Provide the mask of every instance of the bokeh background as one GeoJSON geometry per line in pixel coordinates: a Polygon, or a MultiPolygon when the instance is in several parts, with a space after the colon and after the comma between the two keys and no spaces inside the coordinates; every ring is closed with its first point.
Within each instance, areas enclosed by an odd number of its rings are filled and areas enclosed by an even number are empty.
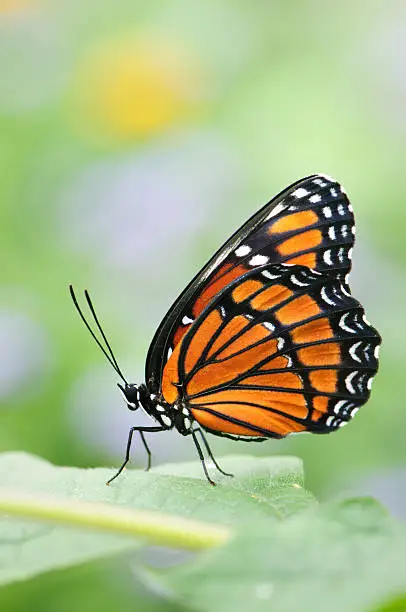
{"type": "MultiPolygon", "coordinates": [[[[314,172],[328,173],[343,183],[355,207],[358,230],[352,277],[352,291],[366,306],[368,316],[384,337],[381,366],[370,401],[350,426],[330,436],[303,436],[257,445],[210,439],[215,453],[286,453],[299,455],[305,462],[308,487],[321,498],[368,493],[378,496],[397,516],[406,517],[406,480],[404,372],[406,367],[405,272],[406,5],[402,2],[312,0],[304,2],[222,0],[80,1],[0,0],[0,450],[28,450],[61,465],[92,466],[120,464],[129,425],[147,418],[127,412],[115,385],[117,377],[80,323],[68,296],[67,284],[89,289],[125,375],[135,382],[143,382],[144,359],[155,328],[178,293],[218,247],[254,211],[291,182],[314,172]]],[[[58,609],[132,610],[133,581],[126,566],[94,564],[0,590],[1,610],[58,609]]],[[[151,437],[155,463],[195,457],[193,444],[174,432],[151,437]]],[[[142,610],[153,610],[159,603],[146,594],[142,610]]],[[[146,457],[135,449],[133,466],[143,467],[146,457]]]]}

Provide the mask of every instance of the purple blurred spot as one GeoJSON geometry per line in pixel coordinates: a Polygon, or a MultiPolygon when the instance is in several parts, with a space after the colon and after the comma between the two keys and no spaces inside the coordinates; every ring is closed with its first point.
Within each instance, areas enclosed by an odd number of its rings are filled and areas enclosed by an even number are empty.
{"type": "Polygon", "coordinates": [[[181,247],[185,248],[194,241],[203,227],[210,222],[210,216],[215,220],[216,209],[223,206],[238,192],[240,184],[238,165],[234,155],[223,143],[206,134],[180,136],[145,149],[141,152],[93,164],[76,177],[61,196],[59,223],[61,236],[69,250],[92,254],[100,261],[124,269],[147,266],[163,259],[165,267],[181,247]]]}
{"type": "Polygon", "coordinates": [[[0,310],[0,400],[13,396],[17,399],[22,394],[26,395],[37,391],[45,373],[48,352],[47,341],[44,330],[27,316],[23,314],[5,310],[0,310]]]}

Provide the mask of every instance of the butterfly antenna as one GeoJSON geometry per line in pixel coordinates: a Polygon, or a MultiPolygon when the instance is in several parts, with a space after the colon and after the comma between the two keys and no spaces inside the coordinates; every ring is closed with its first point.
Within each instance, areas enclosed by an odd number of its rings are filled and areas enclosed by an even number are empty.
{"type": "Polygon", "coordinates": [[[95,322],[102,336],[116,369],[119,374],[125,382],[125,379],[119,367],[111,347],[103,330],[98,318],[94,307],[89,294],[87,290],[85,290],[85,296],[95,322]]]}
{"type": "Polygon", "coordinates": [[[114,369],[124,382],[126,384],[128,384],[118,365],[111,347],[100,324],[93,305],[87,290],[85,290],[85,297],[97,327],[102,336],[107,348],[107,351],[95,334],[93,330],[85,317],[76,297],[74,290],[72,285],[69,285],[70,295],[77,311],[82,320],[92,337],[114,369]]]}

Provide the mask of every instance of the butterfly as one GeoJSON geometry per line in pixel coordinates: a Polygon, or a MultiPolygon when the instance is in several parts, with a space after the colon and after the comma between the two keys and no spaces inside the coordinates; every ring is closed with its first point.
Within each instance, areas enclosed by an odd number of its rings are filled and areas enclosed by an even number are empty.
{"type": "Polygon", "coordinates": [[[238,440],[261,441],[300,432],[329,433],[347,424],[369,397],[373,378],[377,371],[381,335],[367,322],[362,305],[351,295],[348,283],[355,232],[353,209],[341,185],[329,177],[319,173],[297,181],[271,200],[234,233],[186,287],[162,320],[150,345],[145,366],[145,384],[128,383],[120,369],[98,319],[89,294],[85,291],[86,300],[105,345],[97,337],[81,310],[71,285],[70,293],[79,315],[122,381],[118,385],[130,410],[142,409],[156,421],[152,426],[135,426],[130,429],[123,464],[108,484],[120,474],[129,461],[133,434],[138,433],[148,455],[148,470],[151,464],[151,454],[145,434],[176,428],[181,435],[192,437],[208,481],[215,485],[208,472],[202,447],[219,471],[226,474],[216,462],[206,438],[205,432],[238,440]]]}

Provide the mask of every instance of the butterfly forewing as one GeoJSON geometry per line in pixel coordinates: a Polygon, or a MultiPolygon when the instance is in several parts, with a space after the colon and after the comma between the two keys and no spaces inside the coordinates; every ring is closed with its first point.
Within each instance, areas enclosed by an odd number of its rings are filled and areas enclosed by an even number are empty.
{"type": "Polygon", "coordinates": [[[368,399],[372,380],[377,370],[377,352],[380,342],[379,334],[366,322],[362,306],[350,294],[344,282],[333,273],[327,274],[298,265],[267,264],[251,270],[235,280],[218,294],[178,344],[165,367],[162,382],[163,397],[171,404],[180,398],[190,406],[193,416],[200,424],[213,433],[246,439],[284,436],[293,432],[308,431],[326,433],[346,423],[368,399]]]}
{"type": "Polygon", "coordinates": [[[332,179],[321,175],[314,175],[297,182],[273,199],[244,224],[220,249],[188,286],[169,311],[159,327],[151,344],[146,363],[146,380],[157,391],[165,364],[173,350],[203,310],[222,289],[251,270],[269,263],[282,263],[299,264],[323,272],[331,272],[343,279],[350,271],[352,247],[354,242],[354,221],[351,206],[341,186],[332,179]]]}

